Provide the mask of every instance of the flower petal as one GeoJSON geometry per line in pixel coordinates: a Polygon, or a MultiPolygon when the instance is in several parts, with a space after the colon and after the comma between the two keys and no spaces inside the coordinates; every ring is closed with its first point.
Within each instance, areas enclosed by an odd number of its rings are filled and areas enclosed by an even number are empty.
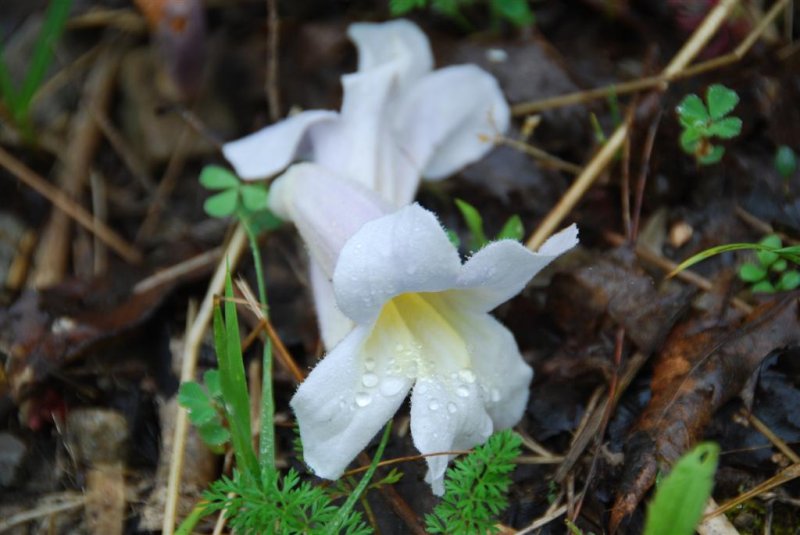
{"type": "Polygon", "coordinates": [[[309,163],[294,164],[272,184],[268,203],[271,210],[280,217],[294,222],[312,257],[327,276],[331,277],[342,247],[365,223],[385,215],[391,209],[373,192],[354,182],[340,178],[324,167],[309,163]]]}
{"type": "Polygon", "coordinates": [[[354,323],[340,311],[336,302],[331,280],[325,274],[322,268],[312,259],[310,263],[310,279],[312,291],[320,332],[325,348],[329,350],[336,346],[354,327],[354,323]]]}
{"type": "Polygon", "coordinates": [[[358,49],[358,72],[365,72],[388,63],[398,64],[398,85],[401,91],[408,87],[433,68],[433,57],[427,37],[416,25],[407,20],[400,19],[383,23],[359,23],[351,24],[347,33],[358,49]]]}
{"type": "MultiPolygon", "coordinates": [[[[483,442],[491,435],[493,427],[490,417],[483,408],[476,384],[469,385],[465,396],[458,395],[450,385],[435,379],[420,379],[413,389],[411,400],[411,432],[415,447],[423,454],[468,449],[483,442]]],[[[440,496],[444,494],[444,475],[451,455],[429,456],[426,460],[429,468],[426,480],[431,484],[433,493],[440,496]]]]}
{"type": "Polygon", "coordinates": [[[488,311],[496,307],[519,293],[536,274],[558,256],[578,244],[577,227],[573,224],[550,238],[535,254],[514,240],[503,240],[491,243],[473,255],[464,265],[456,286],[462,290],[452,297],[459,300],[462,306],[476,310],[488,311]]]}
{"type": "Polygon", "coordinates": [[[292,399],[291,405],[296,415],[303,444],[305,461],[318,476],[329,479],[337,479],[357,454],[364,449],[373,437],[394,414],[402,403],[411,385],[411,379],[402,378],[388,395],[381,392],[380,385],[386,378],[390,355],[385,354],[393,345],[380,338],[372,337],[368,326],[358,326],[331,352],[314,368],[292,399]]]}
{"type": "Polygon", "coordinates": [[[400,206],[409,202],[419,183],[420,175],[403,159],[396,141],[392,138],[387,119],[389,104],[397,76],[397,65],[389,63],[364,72],[343,76],[344,97],[340,121],[326,124],[314,129],[311,136],[314,153],[314,161],[332,170],[344,178],[356,181],[376,192],[393,205],[400,206]],[[396,197],[396,190],[413,192],[401,199],[396,197]]]}
{"type": "Polygon", "coordinates": [[[394,111],[392,127],[402,149],[411,159],[424,177],[430,179],[440,179],[481,158],[492,148],[495,134],[506,132],[510,121],[510,111],[503,94],[495,78],[485,71],[473,65],[462,65],[440,69],[423,77],[399,98],[394,111]]]}
{"type": "Polygon", "coordinates": [[[304,139],[306,133],[311,127],[335,120],[337,116],[337,112],[318,110],[311,110],[296,115],[262,129],[240,139],[224,144],[222,150],[224,155],[233,166],[240,178],[247,180],[265,178],[276,174],[292,162],[304,139]]]}
{"type": "Polygon", "coordinates": [[[407,292],[434,292],[451,288],[455,282],[461,267],[459,256],[434,214],[415,203],[388,215],[365,224],[342,248],[333,277],[334,291],[341,311],[357,323],[361,324],[368,323],[376,318],[384,304],[394,296],[407,292]]]}

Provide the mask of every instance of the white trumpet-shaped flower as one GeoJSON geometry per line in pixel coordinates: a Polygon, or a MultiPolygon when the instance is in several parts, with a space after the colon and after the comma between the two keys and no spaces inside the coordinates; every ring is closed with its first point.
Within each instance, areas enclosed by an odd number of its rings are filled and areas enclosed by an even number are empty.
{"type": "MultiPolygon", "coordinates": [[[[490,243],[463,263],[434,214],[414,203],[391,213],[370,198],[375,194],[354,183],[327,176],[322,168],[306,163],[289,170],[274,186],[270,205],[277,213],[294,221],[319,266],[332,266],[332,296],[342,313],[356,325],[351,332],[322,359],[299,388],[291,402],[299,424],[306,462],[319,476],[335,480],[395,412],[411,391],[411,431],[415,447],[422,453],[462,450],[483,442],[493,431],[513,426],[523,415],[533,372],[525,362],[511,333],[487,312],[520,292],[531,278],[549,262],[578,243],[575,225],[550,238],[535,254],[513,240],[490,243]]],[[[443,494],[443,478],[449,459],[446,455],[428,457],[428,479],[435,493],[443,494]]]]}
{"type": "Polygon", "coordinates": [[[495,78],[475,65],[452,66],[433,71],[433,58],[427,38],[417,26],[405,19],[384,23],[358,23],[350,25],[348,33],[358,49],[359,59],[358,72],[341,77],[344,93],[341,112],[314,110],[303,112],[238,140],[225,144],[222,150],[242,179],[269,178],[297,159],[314,161],[340,177],[356,181],[375,191],[390,203],[398,207],[411,203],[421,178],[440,179],[479,159],[491,149],[493,133],[505,131],[509,124],[509,108],[495,78]]]}
{"type": "MultiPolygon", "coordinates": [[[[405,19],[380,24],[360,23],[350,25],[348,33],[358,49],[359,59],[358,72],[341,77],[344,93],[341,112],[314,110],[303,112],[243,138],[223,145],[223,153],[243,179],[271,177],[297,159],[313,161],[333,175],[360,183],[396,208],[412,202],[421,178],[440,179],[481,158],[491,149],[493,133],[507,130],[510,119],[509,107],[495,79],[488,73],[473,65],[452,66],[433,71],[433,57],[427,37],[417,26],[405,19]]],[[[325,269],[312,261],[310,268],[314,299],[325,346],[330,349],[350,331],[352,323],[338,311],[333,300],[330,279],[323,274],[325,269]]]]}

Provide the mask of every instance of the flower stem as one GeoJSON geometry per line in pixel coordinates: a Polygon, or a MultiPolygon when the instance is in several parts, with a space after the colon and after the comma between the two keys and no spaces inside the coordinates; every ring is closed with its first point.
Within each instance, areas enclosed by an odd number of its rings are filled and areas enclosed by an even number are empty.
{"type": "MultiPolygon", "coordinates": [[[[260,425],[259,462],[262,479],[275,470],[274,445],[275,441],[274,432],[274,401],[272,379],[272,343],[267,335],[264,345],[262,363],[262,391],[260,425]]],[[[240,219],[248,237],[255,268],[259,301],[265,318],[269,318],[268,311],[266,288],[262,260],[256,233],[245,216],[240,219]]]]}

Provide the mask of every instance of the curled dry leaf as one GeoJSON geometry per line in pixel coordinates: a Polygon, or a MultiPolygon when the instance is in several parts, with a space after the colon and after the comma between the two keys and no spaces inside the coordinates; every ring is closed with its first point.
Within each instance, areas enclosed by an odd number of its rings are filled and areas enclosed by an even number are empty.
{"type": "Polygon", "coordinates": [[[738,394],[764,358],[776,349],[796,345],[800,342],[800,321],[798,317],[798,292],[793,292],[759,307],[742,320],[726,325],[709,325],[701,320],[689,320],[677,326],[670,334],[654,365],[651,400],[632,431],[626,447],[626,466],[611,515],[610,531],[615,532],[626,517],[632,513],[654,482],[659,469],[667,468],[698,440],[715,411],[738,394]]]}

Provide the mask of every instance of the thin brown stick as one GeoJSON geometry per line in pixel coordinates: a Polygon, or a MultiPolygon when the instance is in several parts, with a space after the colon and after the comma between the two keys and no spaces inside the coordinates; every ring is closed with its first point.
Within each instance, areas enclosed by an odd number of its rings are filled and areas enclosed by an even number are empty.
{"type": "MultiPolygon", "coordinates": [[[[89,177],[91,163],[100,140],[99,132],[89,110],[92,105],[102,109],[108,108],[119,62],[119,51],[106,48],[100,55],[85,83],[79,107],[70,123],[68,144],[61,157],[61,163],[56,181],[60,189],[69,197],[73,199],[79,198],[89,177]]],[[[71,246],[70,240],[71,226],[70,215],[59,209],[53,210],[41,236],[33,267],[32,282],[33,287],[43,287],[52,285],[61,281],[67,272],[71,246]]]]}
{"type": "Polygon", "coordinates": [[[169,197],[177,184],[177,181],[186,161],[188,147],[192,137],[188,126],[184,125],[179,133],[177,143],[153,197],[150,207],[137,233],[136,241],[140,242],[150,237],[155,231],[158,226],[162,210],[166,205],[169,197]]]}
{"type": "Polygon", "coordinates": [[[280,24],[278,10],[277,0],[267,0],[268,20],[268,31],[269,35],[268,46],[268,56],[266,80],[266,91],[269,108],[270,116],[273,122],[278,121],[281,116],[281,111],[280,94],[278,85],[279,71],[279,40],[280,24]]]}
{"type": "Polygon", "coordinates": [[[800,464],[800,456],[791,449],[785,441],[778,436],[762,421],[749,411],[746,411],[746,416],[750,424],[766,437],[770,440],[770,442],[788,458],[794,464],[800,464]]]}
{"type": "Polygon", "coordinates": [[[69,196],[29,168],[19,160],[0,147],[0,165],[32,189],[47,199],[55,206],[89,231],[97,236],[129,263],[136,264],[142,261],[142,255],[136,248],[129,244],[112,229],[94,218],[91,214],[82,207],[74,202],[69,196]]]}
{"type": "MultiPolygon", "coordinates": [[[[533,250],[538,249],[560,224],[611,161],[631,129],[628,124],[621,124],[606,142],[543,221],[526,243],[527,247],[533,250]]],[[[683,70],[714,34],[733,8],[737,5],[738,0],[722,0],[710,11],[702,23],[678,53],[661,73],[667,77],[683,70]]]]}
{"type": "Polygon", "coordinates": [[[662,115],[661,111],[659,111],[648,129],[643,152],[643,156],[640,171],[637,180],[631,226],[630,239],[632,244],[637,241],[640,223],[645,187],[648,175],[649,175],[650,161],[658,128],[662,115]]]}
{"type": "Polygon", "coordinates": [[[522,152],[540,161],[543,167],[547,167],[568,172],[572,174],[579,174],[583,168],[575,164],[564,160],[552,155],[545,151],[528,143],[501,135],[497,135],[494,140],[495,144],[500,145],[506,145],[522,152]]]}
{"type": "Polygon", "coordinates": [[[758,485],[752,489],[723,504],[718,508],[704,517],[705,520],[721,515],[747,501],[759,495],[799,477],[800,477],[800,464],[793,464],[771,478],[758,485]]]}
{"type": "MultiPolygon", "coordinates": [[[[238,262],[247,245],[247,238],[244,229],[238,224],[227,246],[222,260],[218,265],[196,317],[186,336],[182,358],[181,382],[194,380],[199,349],[212,316],[214,300],[216,295],[222,292],[228,268],[233,269],[238,262]]],[[[168,481],[162,530],[163,535],[173,535],[175,526],[179,489],[183,465],[183,457],[188,427],[187,411],[180,406],[176,417],[172,456],[168,481]]]]}
{"type": "MultiPolygon", "coordinates": [[[[635,250],[636,255],[642,260],[668,273],[673,271],[677,268],[677,264],[642,244],[637,244],[635,250]]],[[[679,272],[675,276],[683,281],[691,284],[704,291],[709,292],[713,289],[713,283],[706,278],[688,269],[679,272]]],[[[612,232],[605,232],[604,237],[613,245],[620,246],[626,243],[625,237],[612,232]]],[[[733,298],[731,301],[732,306],[747,314],[752,311],[752,306],[738,298],[733,298]]]]}
{"type": "Polygon", "coordinates": [[[671,74],[663,73],[634,80],[547,98],[532,102],[522,103],[512,106],[512,115],[520,116],[543,112],[550,109],[586,103],[595,100],[606,98],[613,94],[620,95],[661,87],[670,82],[690,77],[729,65],[742,59],[752,46],[761,36],[769,25],[788,4],[789,0],[778,0],[760,22],[734,51],[728,54],[702,62],[671,74]]]}
{"type": "Polygon", "coordinates": [[[5,532],[21,525],[43,517],[51,517],[60,513],[83,507],[86,501],[86,497],[82,495],[77,495],[74,493],[65,493],[65,500],[57,503],[40,505],[31,510],[12,515],[0,521],[0,532],[5,532]]]}

